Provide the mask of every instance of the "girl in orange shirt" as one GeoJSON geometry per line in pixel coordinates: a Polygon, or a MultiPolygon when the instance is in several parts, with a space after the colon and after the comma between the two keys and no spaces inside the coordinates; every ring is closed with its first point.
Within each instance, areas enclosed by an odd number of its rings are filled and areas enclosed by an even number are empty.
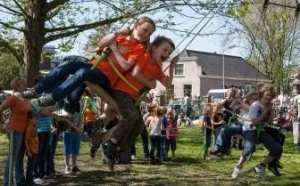
{"type": "MultiPolygon", "coordinates": [[[[11,114],[8,125],[6,127],[12,134],[12,139],[10,139],[10,143],[13,145],[11,150],[12,152],[13,164],[15,167],[15,173],[16,181],[17,185],[25,184],[24,170],[23,166],[23,162],[25,153],[24,140],[24,133],[28,123],[28,112],[36,109],[30,106],[29,100],[22,100],[16,96],[20,92],[25,91],[27,87],[27,84],[25,80],[19,77],[17,77],[11,82],[11,86],[14,92],[0,107],[0,118],[2,118],[2,114],[5,110],[9,109],[11,110],[11,114]]],[[[5,167],[4,176],[4,186],[8,185],[9,181],[9,160],[10,156],[8,156],[5,167]]],[[[55,110],[51,107],[41,110],[37,110],[40,114],[45,115],[49,115],[55,110]]],[[[6,130],[1,123],[0,123],[0,130],[6,130]]]]}
{"type": "MultiPolygon", "coordinates": [[[[110,65],[107,60],[102,61],[96,70],[91,70],[92,66],[99,60],[95,59],[90,63],[86,63],[89,61],[83,57],[75,56],[69,56],[64,59],[62,64],[53,70],[30,90],[23,93],[23,98],[31,98],[36,97],[45,91],[50,89],[51,92],[37,99],[30,100],[32,104],[41,107],[54,105],[57,101],[61,100],[67,96],[67,100],[62,110],[59,115],[64,116],[69,116],[75,112],[79,112],[79,102],[85,88],[84,81],[88,81],[92,83],[96,84],[109,93],[111,92],[111,87],[115,84],[118,79],[118,77],[110,65]],[[68,79],[69,74],[75,74],[68,79]],[[66,81],[61,81],[66,79],[66,81]]],[[[109,46],[112,51],[113,52],[109,55],[116,67],[121,73],[130,69],[135,62],[145,53],[145,45],[149,42],[151,34],[155,31],[155,24],[153,20],[145,16],[140,18],[135,22],[133,31],[128,35],[128,28],[122,29],[118,32],[107,36],[102,39],[99,44],[99,48],[102,49],[109,46]]]]}

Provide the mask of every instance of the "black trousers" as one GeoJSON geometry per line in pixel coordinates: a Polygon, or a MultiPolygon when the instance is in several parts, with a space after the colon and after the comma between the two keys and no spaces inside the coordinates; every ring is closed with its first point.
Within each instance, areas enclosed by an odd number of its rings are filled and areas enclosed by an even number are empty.
{"type": "Polygon", "coordinates": [[[160,138],[162,137],[154,135],[150,135],[151,148],[150,153],[150,158],[153,159],[155,158],[160,159],[160,138]],[[154,153],[155,151],[155,155],[154,157],[154,153]]]}

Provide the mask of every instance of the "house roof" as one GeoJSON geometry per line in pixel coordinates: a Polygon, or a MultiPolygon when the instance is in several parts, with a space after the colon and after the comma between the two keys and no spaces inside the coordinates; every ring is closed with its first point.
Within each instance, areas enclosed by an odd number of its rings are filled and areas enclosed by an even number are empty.
{"type": "MultiPolygon", "coordinates": [[[[236,56],[224,55],[224,62],[225,66],[224,69],[225,75],[226,77],[245,78],[264,79],[268,80],[268,78],[257,70],[257,69],[241,57],[236,56]]],[[[196,51],[192,50],[186,50],[186,55],[190,57],[194,56],[198,57],[197,62],[197,64],[201,66],[202,68],[203,75],[216,76],[222,76],[223,72],[223,54],[212,53],[196,51]]]]}

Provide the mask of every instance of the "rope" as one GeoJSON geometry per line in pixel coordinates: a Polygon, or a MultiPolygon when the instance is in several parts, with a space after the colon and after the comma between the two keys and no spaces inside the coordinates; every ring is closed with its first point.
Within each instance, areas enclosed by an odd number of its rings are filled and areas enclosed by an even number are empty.
{"type": "MultiPolygon", "coordinates": [[[[108,59],[109,63],[115,72],[119,77],[121,79],[125,82],[125,84],[129,86],[131,88],[136,92],[139,92],[129,81],[119,72],[111,61],[112,60],[108,59]]],[[[217,13],[227,1],[228,0],[225,0],[223,3],[213,15],[200,29],[197,33],[184,48],[180,54],[185,50],[188,46],[196,37],[204,28],[211,20],[217,13]]],[[[139,105],[142,100],[147,96],[148,92],[151,89],[146,89],[145,91],[141,92],[141,96],[138,99],[135,104],[136,106],[139,105]]],[[[180,44],[184,41],[193,30],[209,15],[213,10],[212,8],[206,15],[190,32],[182,41],[180,44]]],[[[108,56],[104,56],[103,53],[100,58],[98,57],[99,60],[97,62],[92,68],[94,69],[108,56]]],[[[171,64],[164,70],[164,72],[169,68],[171,64]]],[[[219,3],[223,0],[219,0],[219,2],[217,3],[219,3]]],[[[177,48],[179,45],[176,47],[177,48]]]]}
{"type": "MultiPolygon", "coordinates": [[[[200,29],[193,37],[188,43],[182,50],[178,55],[182,54],[185,50],[191,43],[200,33],[206,26],[214,17],[227,1],[228,0],[225,0],[222,4],[214,13],[209,19],[200,29]]],[[[199,23],[190,31],[187,35],[179,44],[176,48],[182,43],[202,21],[215,9],[211,9],[199,23]]],[[[171,66],[171,62],[163,71],[164,72],[171,66]]],[[[221,3],[222,0],[220,0],[216,3],[218,4],[221,3]]]]}
{"type": "Polygon", "coordinates": [[[118,76],[120,79],[124,81],[127,86],[128,86],[136,92],[139,92],[139,90],[130,83],[118,70],[113,63],[110,57],[108,57],[108,61],[110,65],[114,71],[118,76]]]}
{"type": "Polygon", "coordinates": [[[298,24],[298,20],[300,11],[300,2],[298,5],[297,3],[297,8],[295,14],[295,22],[293,26],[294,26],[293,31],[292,41],[291,44],[289,56],[289,59],[288,64],[291,60],[292,53],[294,41],[295,39],[296,29],[298,24]]]}

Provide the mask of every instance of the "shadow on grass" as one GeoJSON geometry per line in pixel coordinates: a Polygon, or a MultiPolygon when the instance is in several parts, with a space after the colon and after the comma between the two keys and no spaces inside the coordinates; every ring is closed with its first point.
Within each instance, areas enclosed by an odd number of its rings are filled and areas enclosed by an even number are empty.
{"type": "Polygon", "coordinates": [[[118,177],[118,175],[122,175],[122,176],[131,174],[129,170],[121,171],[110,172],[108,171],[98,170],[96,171],[91,171],[83,172],[79,174],[75,175],[65,175],[49,181],[48,185],[52,186],[61,185],[113,185],[117,184],[118,186],[118,181],[112,178],[118,177]]]}

